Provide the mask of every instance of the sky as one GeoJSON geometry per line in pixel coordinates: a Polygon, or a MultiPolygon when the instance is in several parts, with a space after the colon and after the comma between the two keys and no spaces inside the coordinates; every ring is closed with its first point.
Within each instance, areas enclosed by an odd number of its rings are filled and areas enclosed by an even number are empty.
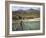
{"type": "Polygon", "coordinates": [[[14,7],[13,5],[12,10],[12,11],[16,11],[22,9],[22,10],[26,10],[31,9],[40,10],[40,8],[36,7],[14,7]]]}
{"type": "Polygon", "coordinates": [[[16,11],[22,9],[22,10],[26,10],[31,9],[40,10],[40,8],[34,5],[35,6],[29,5],[22,5],[16,4],[12,6],[12,11],[16,11]]]}

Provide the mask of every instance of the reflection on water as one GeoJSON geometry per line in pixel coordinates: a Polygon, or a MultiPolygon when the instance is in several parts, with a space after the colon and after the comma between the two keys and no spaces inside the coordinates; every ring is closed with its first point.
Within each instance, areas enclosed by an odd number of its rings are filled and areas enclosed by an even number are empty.
{"type": "Polygon", "coordinates": [[[19,31],[30,30],[40,30],[40,21],[19,21],[17,22],[12,24],[12,30],[15,31],[19,31]]]}

